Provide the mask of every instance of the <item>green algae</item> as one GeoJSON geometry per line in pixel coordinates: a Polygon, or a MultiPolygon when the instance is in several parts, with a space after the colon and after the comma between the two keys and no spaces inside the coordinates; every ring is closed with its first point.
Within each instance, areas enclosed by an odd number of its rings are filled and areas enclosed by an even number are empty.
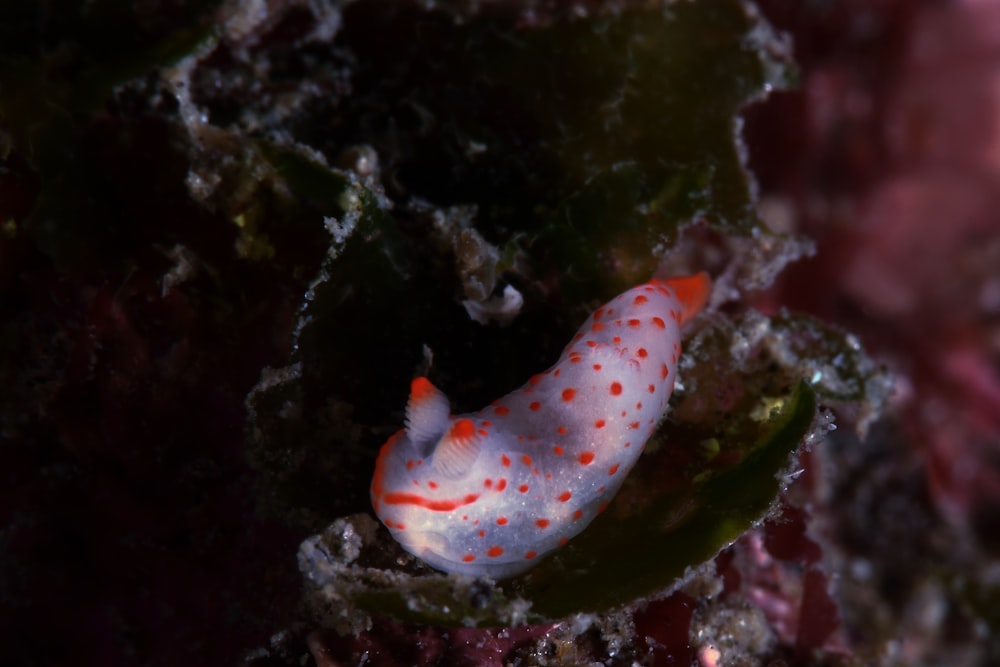
{"type": "Polygon", "coordinates": [[[305,144],[362,140],[374,148],[399,194],[390,194],[404,217],[416,197],[437,207],[474,203],[476,228],[499,247],[517,239],[535,279],[558,281],[560,301],[569,309],[605,299],[653,273],[664,250],[676,241],[680,227],[695,219],[724,234],[748,235],[760,227],[741,155],[736,115],[745,103],[788,81],[790,69],[767,28],[736,2],[676,3],[520,28],[492,17],[470,16],[457,23],[443,14],[404,8],[386,13],[370,2],[345,9],[343,42],[362,63],[353,84],[357,103],[345,98],[329,119],[318,117],[299,137],[305,144]],[[390,52],[352,34],[351,27],[394,35],[402,44],[390,52]],[[321,129],[333,125],[332,136],[321,129]]]}

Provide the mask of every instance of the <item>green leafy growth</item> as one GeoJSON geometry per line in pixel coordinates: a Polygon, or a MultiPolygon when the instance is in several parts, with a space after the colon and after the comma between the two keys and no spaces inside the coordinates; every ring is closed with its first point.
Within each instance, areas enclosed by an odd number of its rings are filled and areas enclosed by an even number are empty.
{"type": "Polygon", "coordinates": [[[746,235],[759,226],[741,159],[735,117],[748,101],[787,81],[787,65],[776,59],[767,28],[749,16],[740,0],[710,2],[679,2],[530,27],[515,27],[492,16],[471,16],[460,22],[442,12],[422,12],[409,5],[388,12],[381,3],[357,3],[345,8],[343,34],[337,38],[360,62],[350,98],[297,127],[299,141],[308,145],[368,143],[378,152],[381,164],[401,191],[436,206],[477,205],[476,228],[499,248],[517,240],[528,255],[529,278],[557,285],[561,305],[575,314],[584,303],[596,302],[649,277],[683,223],[700,218],[720,233],[746,235]],[[380,33],[392,37],[392,49],[369,36],[380,33]]]}
{"type": "Polygon", "coordinates": [[[739,2],[674,3],[666,9],[577,22],[518,35],[513,47],[485,59],[484,69],[531,99],[540,142],[564,176],[555,202],[542,210],[542,223],[532,246],[548,266],[563,269],[562,294],[571,302],[607,298],[653,273],[657,262],[651,248],[675,240],[679,224],[700,217],[722,233],[746,235],[758,225],[733,123],[739,109],[768,86],[781,84],[775,72],[784,71],[747,36],[756,28],[739,2]]]}

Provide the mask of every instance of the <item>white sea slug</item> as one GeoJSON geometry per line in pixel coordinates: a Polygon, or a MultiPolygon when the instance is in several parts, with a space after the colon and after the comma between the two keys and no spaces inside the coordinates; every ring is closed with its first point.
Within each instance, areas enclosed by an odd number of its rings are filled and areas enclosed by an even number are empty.
{"type": "Polygon", "coordinates": [[[597,309],[580,328],[555,365],[476,413],[451,415],[448,398],[424,377],[413,379],[404,427],[382,445],[370,490],[375,512],[397,541],[409,552],[442,571],[502,578],[520,574],[584,529],[609,503],[640,455],[649,436],[666,411],[681,350],[681,326],[703,308],[710,289],[709,277],[703,273],[688,277],[652,281],[629,290],[597,309]]]}

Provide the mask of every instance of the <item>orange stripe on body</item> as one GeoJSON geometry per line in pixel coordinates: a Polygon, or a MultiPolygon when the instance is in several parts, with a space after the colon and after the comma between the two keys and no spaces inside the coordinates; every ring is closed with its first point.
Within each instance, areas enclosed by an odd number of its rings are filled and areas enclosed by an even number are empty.
{"type": "Polygon", "coordinates": [[[434,500],[417,494],[392,492],[394,493],[386,493],[382,500],[385,504],[392,505],[416,505],[434,511],[452,511],[457,508],[475,503],[479,498],[479,494],[469,494],[461,499],[434,500]]]}
{"type": "Polygon", "coordinates": [[[386,456],[392,447],[401,436],[405,433],[405,429],[400,429],[389,438],[382,446],[376,461],[375,469],[372,482],[371,490],[373,498],[374,508],[377,514],[379,510],[379,505],[382,500],[385,469],[385,460],[386,456]]]}

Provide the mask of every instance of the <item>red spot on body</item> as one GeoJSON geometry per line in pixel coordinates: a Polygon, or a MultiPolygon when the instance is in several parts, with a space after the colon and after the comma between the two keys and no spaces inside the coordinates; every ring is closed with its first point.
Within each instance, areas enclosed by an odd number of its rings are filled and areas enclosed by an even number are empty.
{"type": "Polygon", "coordinates": [[[613,341],[615,344],[619,344],[621,343],[621,339],[619,336],[615,336],[614,338],[613,336],[613,341]]]}
{"type": "Polygon", "coordinates": [[[480,538],[484,538],[486,533],[485,532],[484,530],[480,530],[478,533],[478,535],[480,538]]]}
{"type": "MultiPolygon", "coordinates": [[[[640,425],[640,424],[637,420],[636,422],[632,422],[629,424],[629,428],[632,429],[638,429],[640,425]]],[[[628,446],[628,443],[625,445],[628,446]]]]}
{"type": "Polygon", "coordinates": [[[413,460],[408,460],[406,463],[406,467],[408,470],[412,470],[414,466],[415,465],[413,460]]]}
{"type": "Polygon", "coordinates": [[[549,526],[550,524],[549,520],[545,519],[539,519],[535,521],[536,526],[540,528],[545,528],[549,526]]]}
{"type": "Polygon", "coordinates": [[[645,358],[649,355],[646,349],[640,347],[637,351],[637,356],[641,358],[645,358]]]}
{"type": "Polygon", "coordinates": [[[559,540],[558,545],[559,546],[565,546],[568,542],[568,538],[563,538],[559,540]]]}
{"type": "Polygon", "coordinates": [[[648,300],[647,296],[641,295],[637,295],[633,301],[633,304],[636,305],[647,302],[648,300]]]}
{"type": "Polygon", "coordinates": [[[604,323],[596,322],[592,325],[591,330],[593,332],[597,332],[603,330],[605,327],[604,323]]]}
{"type": "Polygon", "coordinates": [[[669,370],[666,364],[661,364],[661,368],[660,370],[662,379],[666,379],[669,373],[669,370]]]}
{"type": "Polygon", "coordinates": [[[527,455],[522,455],[521,459],[524,464],[530,466],[533,462],[531,457],[527,455]]]}
{"type": "Polygon", "coordinates": [[[474,555],[472,554],[467,554],[463,556],[462,560],[465,562],[472,562],[476,559],[474,555]]]}
{"type": "Polygon", "coordinates": [[[602,370],[602,365],[600,364],[594,364],[593,366],[593,370],[598,371],[602,370]]]}
{"type": "Polygon", "coordinates": [[[541,375],[540,374],[536,374],[531,377],[528,382],[531,386],[536,386],[541,379],[541,375]]]}
{"type": "Polygon", "coordinates": [[[576,390],[572,388],[565,388],[562,393],[562,399],[567,402],[572,401],[576,394],[576,390]]]}
{"type": "Polygon", "coordinates": [[[599,504],[598,513],[602,513],[606,510],[608,506],[608,502],[603,502],[599,504]]]}
{"type": "Polygon", "coordinates": [[[480,429],[479,432],[480,435],[486,436],[488,435],[488,431],[485,429],[480,429]]]}
{"type": "Polygon", "coordinates": [[[492,422],[487,420],[485,422],[484,420],[481,424],[484,428],[488,428],[492,426],[492,422]]]}
{"type": "Polygon", "coordinates": [[[565,452],[561,446],[554,446],[553,448],[553,452],[557,455],[561,455],[565,452]]]}
{"type": "Polygon", "coordinates": [[[604,428],[606,424],[606,422],[604,419],[600,419],[595,422],[595,428],[600,429],[604,428]]]}
{"type": "Polygon", "coordinates": [[[533,550],[530,550],[525,553],[524,558],[527,559],[532,559],[536,557],[538,553],[533,550]]]}
{"type": "Polygon", "coordinates": [[[571,499],[572,493],[568,490],[561,493],[557,498],[561,502],[566,502],[571,499]]]}
{"type": "Polygon", "coordinates": [[[523,493],[527,493],[529,491],[529,487],[527,484],[523,484],[518,487],[519,492],[523,493]]]}
{"type": "Polygon", "coordinates": [[[496,491],[500,492],[506,489],[507,483],[506,479],[502,478],[498,481],[498,482],[496,486],[496,491]]]}
{"type": "Polygon", "coordinates": [[[584,465],[588,465],[593,462],[595,456],[594,452],[587,451],[580,454],[578,458],[579,462],[584,465]]]}
{"type": "Polygon", "coordinates": [[[653,324],[657,327],[661,329],[665,329],[665,322],[659,317],[653,317],[652,320],[653,324]]]}
{"type": "Polygon", "coordinates": [[[574,354],[570,356],[569,361],[572,363],[579,363],[583,360],[581,356],[577,354],[574,354]]]}
{"type": "Polygon", "coordinates": [[[508,523],[508,519],[502,516],[497,519],[496,523],[501,526],[505,525],[508,523]]]}
{"type": "Polygon", "coordinates": [[[433,490],[438,488],[438,484],[434,481],[429,481],[428,483],[428,487],[433,490]]]}
{"type": "Polygon", "coordinates": [[[629,319],[627,322],[628,326],[635,328],[640,326],[641,323],[639,319],[636,319],[632,318],[634,319],[629,319]]]}
{"type": "Polygon", "coordinates": [[[490,547],[487,552],[487,556],[491,558],[495,558],[501,556],[504,552],[503,548],[498,545],[493,545],[495,546],[490,547]]]}
{"type": "Polygon", "coordinates": [[[652,394],[655,393],[655,385],[653,384],[649,384],[648,387],[648,392],[652,394]]]}
{"type": "Polygon", "coordinates": [[[573,513],[573,519],[574,521],[578,520],[582,517],[583,513],[582,510],[578,509],[573,513]]]}
{"type": "Polygon", "coordinates": [[[502,406],[497,406],[494,410],[495,413],[501,416],[505,416],[508,415],[510,411],[508,407],[500,405],[502,406]]]}
{"type": "Polygon", "coordinates": [[[553,374],[554,377],[558,377],[561,373],[561,369],[556,369],[553,374]]]}
{"type": "Polygon", "coordinates": [[[587,340],[589,341],[586,341],[587,346],[592,348],[597,346],[597,344],[596,342],[592,340],[587,340]]]}
{"type": "Polygon", "coordinates": [[[610,467],[608,473],[609,476],[612,476],[616,474],[619,469],[620,465],[616,463],[616,464],[610,467]]]}
{"type": "Polygon", "coordinates": [[[622,394],[622,385],[617,381],[610,384],[610,393],[616,396],[622,394]]]}
{"type": "Polygon", "coordinates": [[[604,311],[604,307],[600,307],[602,308],[598,308],[594,313],[593,316],[595,320],[600,318],[604,311]]]}
{"type": "Polygon", "coordinates": [[[501,458],[501,462],[504,467],[510,467],[511,463],[510,459],[509,458],[506,454],[503,454],[501,458]]]}
{"type": "Polygon", "coordinates": [[[535,401],[529,404],[529,409],[532,411],[537,411],[539,410],[541,406],[540,402],[535,401]]]}
{"type": "Polygon", "coordinates": [[[491,488],[493,484],[493,483],[492,479],[488,478],[487,477],[484,481],[484,486],[487,488],[491,488]]]}
{"type": "Polygon", "coordinates": [[[567,429],[564,425],[560,425],[557,429],[557,431],[560,435],[564,435],[567,433],[567,429]]]}
{"type": "Polygon", "coordinates": [[[643,405],[641,401],[636,403],[636,409],[638,410],[642,410],[642,407],[643,405]]]}

